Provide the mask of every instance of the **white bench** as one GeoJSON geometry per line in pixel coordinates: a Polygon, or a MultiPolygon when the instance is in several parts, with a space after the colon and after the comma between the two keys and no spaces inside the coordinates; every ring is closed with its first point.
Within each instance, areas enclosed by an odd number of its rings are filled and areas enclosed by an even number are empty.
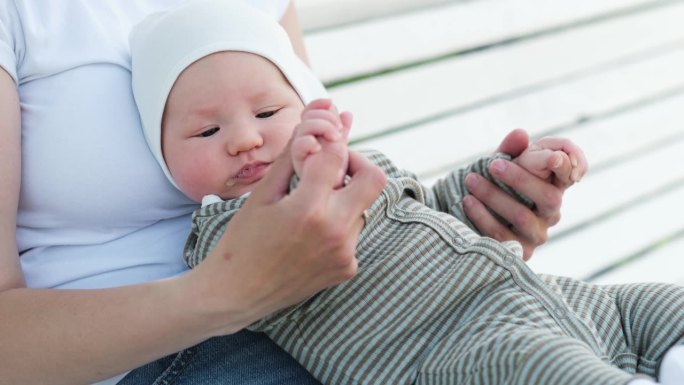
{"type": "Polygon", "coordinates": [[[474,0],[468,1],[418,0],[296,0],[313,69],[325,80],[337,105],[355,113],[352,146],[380,148],[401,166],[415,171],[429,184],[449,170],[493,149],[510,129],[523,126],[535,137],[554,134],[571,138],[584,148],[592,169],[583,181],[566,192],[561,223],[552,229],[548,243],[538,249],[530,264],[536,271],[608,283],[632,281],[660,281],[684,284],[684,56],[684,0],[578,0],[559,2],[540,0],[474,0]]]}

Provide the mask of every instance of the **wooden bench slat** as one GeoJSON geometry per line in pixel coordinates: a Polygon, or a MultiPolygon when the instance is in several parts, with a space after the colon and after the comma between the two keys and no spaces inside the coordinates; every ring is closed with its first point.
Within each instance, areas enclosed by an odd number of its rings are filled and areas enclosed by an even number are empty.
{"type": "Polygon", "coordinates": [[[684,18],[684,2],[680,5],[656,10],[562,33],[464,57],[443,61],[385,76],[364,81],[333,89],[331,95],[340,107],[354,112],[356,119],[355,129],[352,133],[352,139],[374,134],[421,119],[427,118],[496,98],[526,91],[530,88],[561,81],[567,76],[591,69],[630,55],[647,54],[645,51],[682,39],[684,30],[678,26],[684,18]]]}
{"type": "MultiPolygon", "coordinates": [[[[681,123],[684,117],[684,94],[669,100],[622,115],[579,127],[575,130],[564,132],[564,136],[571,138],[584,149],[590,164],[590,172],[582,181],[565,192],[562,221],[550,230],[550,243],[558,235],[580,226],[588,226],[596,218],[618,209],[663,188],[684,181],[684,168],[670,167],[662,168],[682,153],[684,138],[684,130],[681,123]],[[648,175],[648,183],[640,183],[633,175],[648,175]]],[[[429,179],[425,181],[428,186],[433,181],[429,179]]]]}
{"type": "MultiPolygon", "coordinates": [[[[423,60],[434,57],[492,44],[610,14],[640,6],[666,3],[658,0],[576,0],[565,2],[552,2],[541,0],[496,1],[486,0],[463,2],[453,2],[437,7],[427,7],[436,1],[432,0],[423,5],[424,9],[365,22],[358,22],[342,28],[307,33],[306,40],[313,69],[327,82],[356,76],[423,60]]],[[[363,18],[380,14],[383,4],[385,14],[414,6],[421,1],[394,1],[394,8],[391,0],[365,1],[346,1],[329,2],[314,9],[314,5],[302,4],[300,12],[304,26],[308,28],[314,18],[314,25],[329,24],[363,18]]]]}
{"type": "Polygon", "coordinates": [[[311,34],[313,30],[326,29],[362,22],[370,19],[414,11],[437,5],[456,2],[460,0],[374,0],[370,1],[364,0],[296,0],[295,4],[300,22],[305,32],[311,34]]]}
{"type": "MultiPolygon", "coordinates": [[[[657,103],[578,127],[565,133],[584,148],[590,161],[605,166],[591,173],[581,182],[565,193],[562,222],[551,230],[550,246],[557,242],[564,242],[564,247],[578,250],[585,241],[581,231],[558,240],[554,236],[582,224],[587,231],[594,231],[596,223],[590,223],[596,218],[616,210],[629,210],[622,207],[632,204],[640,198],[673,184],[684,184],[684,168],[673,166],[681,162],[681,155],[684,150],[684,130],[681,123],[684,119],[684,93],[657,103]],[[610,165],[610,159],[627,157],[619,162],[610,165]],[[649,147],[653,147],[650,152],[645,152],[649,147]],[[668,143],[662,143],[666,138],[668,143]]],[[[586,276],[605,266],[603,263],[621,259],[619,253],[614,259],[597,261],[586,260],[578,262],[586,276]]],[[[680,207],[684,196],[679,196],[679,201],[673,200],[669,203],[680,204],[670,208],[680,207]]],[[[609,234],[620,228],[607,226],[604,232],[609,234]]],[[[536,256],[554,253],[539,251],[536,256]]],[[[657,196],[653,200],[660,201],[663,197],[657,196]]]]}
{"type": "Polygon", "coordinates": [[[684,167],[676,167],[682,163],[673,161],[677,154],[681,157],[684,140],[684,93],[675,98],[663,102],[603,121],[581,127],[575,132],[568,132],[567,136],[572,139],[583,148],[590,164],[590,171],[585,179],[568,190],[565,195],[562,221],[550,231],[551,236],[592,220],[596,216],[615,209],[634,200],[675,183],[684,181],[684,167]],[[648,180],[640,180],[639,176],[642,176],[648,180]]]}
{"type": "Polygon", "coordinates": [[[671,242],[661,245],[643,257],[633,262],[627,264],[598,278],[594,282],[601,284],[628,283],[635,282],[668,282],[684,286],[684,268],[682,268],[682,258],[684,255],[684,236],[671,242]]]}
{"type": "MultiPolygon", "coordinates": [[[[611,266],[638,251],[652,246],[671,236],[684,230],[684,225],[678,212],[673,209],[681,206],[684,196],[684,185],[655,198],[647,200],[623,210],[609,219],[593,223],[591,227],[582,228],[570,236],[548,243],[537,249],[535,256],[529,263],[536,272],[568,276],[585,279],[604,267],[611,266]]],[[[648,175],[635,173],[631,182],[639,183],[641,178],[648,180],[648,175]]],[[[611,190],[602,192],[608,194],[626,186],[620,185],[611,190]]],[[[678,155],[670,161],[681,160],[682,147],[678,155]]]]}
{"type": "Polygon", "coordinates": [[[536,136],[548,133],[570,137],[584,148],[592,168],[589,175],[565,194],[562,223],[551,229],[549,242],[537,250],[531,264],[536,271],[585,278],[601,273],[596,282],[651,281],[684,282],[684,261],[684,225],[679,214],[684,198],[684,168],[680,167],[684,144],[684,38],[684,0],[579,0],[552,4],[541,0],[482,0],[434,5],[447,0],[426,0],[424,9],[415,8],[419,0],[379,0],[368,5],[359,0],[336,3],[346,14],[334,10],[333,0],[303,0],[301,11],[317,2],[318,11],[333,15],[316,19],[318,30],[307,30],[306,40],[314,68],[327,81],[372,74],[331,88],[331,96],[339,106],[356,114],[352,137],[355,148],[372,147],[384,151],[402,166],[418,172],[428,184],[442,171],[454,168],[477,155],[490,151],[513,126],[522,126],[536,136]],[[401,4],[401,12],[390,16],[382,15],[379,4],[401,4]],[[375,73],[386,68],[396,69],[386,74],[375,73]]]}
{"type": "Polygon", "coordinates": [[[684,168],[662,168],[679,156],[684,149],[684,129],[681,123],[684,117],[684,93],[648,106],[574,128],[563,132],[564,136],[571,138],[583,148],[591,165],[589,173],[582,182],[575,185],[565,193],[563,208],[563,217],[560,223],[550,230],[551,242],[559,234],[581,225],[589,225],[592,220],[670,185],[684,182],[684,168]],[[638,183],[634,180],[634,175],[648,175],[648,183],[638,183]]]}
{"type": "MultiPolygon", "coordinates": [[[[663,190],[667,190],[684,183],[684,171],[673,169],[664,165],[672,164],[673,158],[678,152],[681,156],[681,145],[665,149],[661,152],[655,151],[637,162],[629,162],[623,167],[614,167],[595,174],[574,187],[565,194],[563,208],[563,217],[560,223],[550,230],[550,242],[554,241],[558,236],[563,235],[580,227],[590,227],[604,216],[608,216],[644,200],[653,199],[659,199],[658,193],[663,190]],[[634,178],[637,174],[649,180],[641,182],[634,178]]],[[[681,206],[672,206],[672,211],[681,206]]]]}
{"type": "Polygon", "coordinates": [[[671,89],[684,86],[684,54],[684,44],[680,49],[615,69],[562,83],[537,91],[493,103],[441,120],[418,126],[412,129],[360,143],[354,146],[360,148],[366,147],[379,149],[395,160],[399,166],[409,169],[433,181],[436,173],[445,168],[452,169],[474,157],[492,151],[495,145],[513,127],[527,128],[531,135],[540,135],[556,127],[572,125],[584,117],[599,116],[663,93],[671,89]],[[419,149],[430,148],[429,153],[419,149]]]}

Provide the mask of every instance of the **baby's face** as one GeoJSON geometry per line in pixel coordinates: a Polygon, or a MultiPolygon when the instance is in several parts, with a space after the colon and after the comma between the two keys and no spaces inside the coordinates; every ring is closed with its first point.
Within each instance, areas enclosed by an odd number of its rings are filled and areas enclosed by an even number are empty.
{"type": "Polygon", "coordinates": [[[257,182],[263,177],[276,157],[282,152],[300,120],[304,106],[298,95],[275,65],[260,56],[242,52],[227,51],[213,54],[198,60],[181,73],[167,99],[162,125],[162,149],[167,166],[180,189],[190,198],[199,202],[204,195],[215,194],[225,199],[238,197],[252,190],[257,182]]]}

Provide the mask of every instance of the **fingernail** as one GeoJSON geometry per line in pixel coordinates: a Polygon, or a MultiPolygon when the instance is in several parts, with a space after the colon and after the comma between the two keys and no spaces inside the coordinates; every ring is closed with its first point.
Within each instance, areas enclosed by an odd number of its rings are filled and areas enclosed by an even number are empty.
{"type": "Polygon", "coordinates": [[[505,162],[501,160],[496,160],[492,162],[493,169],[497,172],[500,173],[502,173],[506,171],[507,166],[506,162],[505,162]]]}
{"type": "Polygon", "coordinates": [[[576,157],[572,155],[570,157],[571,163],[573,167],[577,167],[578,165],[578,161],[576,157]]]}
{"type": "Polygon", "coordinates": [[[555,169],[560,167],[562,164],[562,157],[559,156],[554,164],[553,168],[555,169]]]}
{"type": "Polygon", "coordinates": [[[479,182],[478,177],[476,174],[472,173],[470,174],[468,174],[465,179],[466,185],[469,189],[471,189],[475,188],[478,184],[479,182]]]}
{"type": "Polygon", "coordinates": [[[574,182],[578,182],[579,180],[579,169],[576,168],[572,170],[571,175],[571,180],[574,182]]]}
{"type": "Polygon", "coordinates": [[[473,204],[472,198],[468,195],[467,195],[463,197],[462,200],[463,203],[466,208],[471,208],[473,204]]]}

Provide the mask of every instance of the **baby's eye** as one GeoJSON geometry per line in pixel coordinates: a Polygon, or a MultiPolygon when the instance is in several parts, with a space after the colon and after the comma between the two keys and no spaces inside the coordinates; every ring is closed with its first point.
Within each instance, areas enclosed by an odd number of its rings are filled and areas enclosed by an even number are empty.
{"type": "Polygon", "coordinates": [[[213,135],[219,131],[219,127],[214,127],[200,133],[199,136],[204,137],[209,137],[213,135]]]}
{"type": "Polygon", "coordinates": [[[276,114],[279,110],[280,109],[278,109],[274,110],[257,113],[256,116],[259,119],[265,119],[270,117],[276,114]]]}

